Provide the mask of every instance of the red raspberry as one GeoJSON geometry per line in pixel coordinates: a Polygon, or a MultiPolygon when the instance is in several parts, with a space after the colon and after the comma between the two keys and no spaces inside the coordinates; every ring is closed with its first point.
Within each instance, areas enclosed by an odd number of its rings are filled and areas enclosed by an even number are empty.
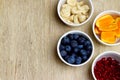
{"type": "Polygon", "coordinates": [[[104,58],[106,57],[103,58],[97,62],[94,68],[94,72],[97,79],[98,80],[120,80],[120,64],[117,60],[113,59],[110,57],[104,58]]]}

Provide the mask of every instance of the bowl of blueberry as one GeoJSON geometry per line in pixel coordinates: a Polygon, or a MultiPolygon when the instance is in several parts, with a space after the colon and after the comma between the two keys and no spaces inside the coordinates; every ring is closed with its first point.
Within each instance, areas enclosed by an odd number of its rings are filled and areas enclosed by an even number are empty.
{"type": "Polygon", "coordinates": [[[94,47],[92,39],[85,33],[81,31],[75,30],[71,31],[70,31],[64,34],[59,40],[57,46],[57,52],[60,59],[66,64],[70,66],[81,66],[89,62],[92,57],[94,51],[94,47]]]}

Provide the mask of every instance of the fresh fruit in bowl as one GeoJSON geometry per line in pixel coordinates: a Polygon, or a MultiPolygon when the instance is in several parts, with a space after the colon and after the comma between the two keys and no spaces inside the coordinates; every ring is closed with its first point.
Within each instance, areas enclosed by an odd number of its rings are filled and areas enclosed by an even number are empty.
{"type": "Polygon", "coordinates": [[[95,19],[93,25],[93,32],[95,36],[98,40],[100,42],[106,45],[113,46],[111,45],[116,45],[120,44],[120,13],[115,11],[110,11],[112,10],[108,11],[110,10],[106,11],[105,11],[98,15],[95,19]]]}
{"type": "Polygon", "coordinates": [[[91,58],[93,53],[93,49],[94,49],[93,43],[89,36],[83,32],[79,31],[78,31],[74,30],[76,31],[71,31],[64,34],[60,39],[57,46],[57,51],[60,58],[63,62],[71,66],[80,66],[86,64],[91,58]]]}
{"type": "Polygon", "coordinates": [[[93,11],[94,11],[93,5],[91,0],[59,0],[57,8],[58,15],[61,20],[66,24],[72,27],[75,27],[80,26],[88,22],[92,16],[93,15],[93,11]]]}
{"type": "Polygon", "coordinates": [[[120,53],[113,51],[108,51],[104,52],[97,56],[93,62],[92,67],[92,73],[94,80],[120,80],[120,53]]]}

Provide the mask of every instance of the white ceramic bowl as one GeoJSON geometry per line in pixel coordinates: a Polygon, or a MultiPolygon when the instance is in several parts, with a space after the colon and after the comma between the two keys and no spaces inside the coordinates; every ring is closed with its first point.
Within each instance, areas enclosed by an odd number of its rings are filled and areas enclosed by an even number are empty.
{"type": "Polygon", "coordinates": [[[77,66],[75,67],[84,65],[89,62],[93,55],[94,51],[94,45],[92,39],[85,33],[81,31],[75,30],[71,31],[70,31],[61,36],[61,37],[58,42],[57,47],[57,52],[59,57],[62,61],[63,62],[68,65],[71,66],[77,66]],[[65,61],[62,57],[60,53],[59,47],[62,39],[63,39],[63,37],[67,36],[69,34],[74,34],[72,33],[77,33],[83,35],[89,39],[92,45],[92,51],[90,56],[89,59],[84,62],[80,64],[71,64],[65,61]]]}
{"type": "MultiPolygon", "coordinates": [[[[79,24],[71,23],[70,23],[66,21],[61,17],[60,12],[61,6],[67,1],[65,0],[59,0],[57,7],[57,12],[59,17],[63,22],[69,26],[74,27],[80,26],[88,22],[92,16],[94,11],[94,9],[93,4],[91,0],[84,0],[86,4],[90,7],[89,17],[83,22],[79,24]]],[[[77,1],[81,1],[83,0],[79,0],[77,1]]]]}
{"type": "Polygon", "coordinates": [[[116,15],[120,16],[120,12],[111,10],[108,10],[106,11],[101,12],[98,16],[97,15],[93,23],[92,27],[93,33],[95,37],[98,41],[104,45],[111,46],[115,46],[120,44],[120,39],[115,43],[114,44],[110,44],[102,41],[97,35],[94,30],[96,22],[96,20],[102,16],[107,15],[105,14],[116,15]]]}
{"type": "Polygon", "coordinates": [[[94,80],[97,80],[94,73],[94,68],[97,62],[98,61],[102,59],[104,57],[110,57],[120,62],[120,53],[113,51],[107,51],[102,53],[96,57],[92,64],[92,73],[94,80]]]}

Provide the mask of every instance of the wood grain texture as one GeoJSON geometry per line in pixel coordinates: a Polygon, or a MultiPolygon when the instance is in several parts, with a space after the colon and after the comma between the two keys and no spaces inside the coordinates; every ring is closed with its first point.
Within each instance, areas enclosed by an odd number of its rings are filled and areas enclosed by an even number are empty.
{"type": "Polygon", "coordinates": [[[97,42],[94,36],[93,37],[91,26],[92,28],[92,23],[96,15],[100,13],[101,11],[111,9],[115,10],[120,11],[120,9],[119,5],[120,1],[118,0],[93,0],[93,2],[95,9],[94,13],[90,21],[86,24],[81,27],[76,28],[72,28],[68,27],[60,21],[60,20],[57,15],[56,8],[58,1],[59,0],[0,0],[0,80],[93,80],[91,73],[91,65],[94,58],[102,52],[105,51],[110,50],[114,50],[120,52],[120,46],[112,47],[110,47],[104,46],[97,42]],[[94,55],[91,61],[87,64],[81,67],[70,67],[61,62],[57,54],[56,48],[57,42],[61,35],[70,30],[80,30],[85,32],[89,35],[90,35],[93,41],[94,41],[95,49],[94,55]]]}

